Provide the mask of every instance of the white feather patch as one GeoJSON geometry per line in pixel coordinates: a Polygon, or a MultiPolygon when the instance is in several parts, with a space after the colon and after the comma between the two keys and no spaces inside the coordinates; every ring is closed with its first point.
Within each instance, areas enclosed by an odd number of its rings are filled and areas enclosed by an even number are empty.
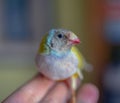
{"type": "Polygon", "coordinates": [[[47,77],[54,80],[62,80],[68,78],[73,75],[73,74],[77,72],[78,64],[78,60],[74,54],[73,53],[69,53],[68,55],[62,58],[56,57],[52,55],[43,55],[37,54],[36,58],[36,62],[39,72],[40,72],[47,77]]]}

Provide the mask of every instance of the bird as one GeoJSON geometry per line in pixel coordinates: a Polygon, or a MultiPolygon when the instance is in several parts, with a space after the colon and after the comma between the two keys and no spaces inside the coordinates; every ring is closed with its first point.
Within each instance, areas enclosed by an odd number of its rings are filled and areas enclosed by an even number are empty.
{"type": "Polygon", "coordinates": [[[69,78],[71,78],[71,85],[70,83],[72,90],[72,103],[76,103],[75,94],[75,92],[77,88],[77,78],[80,78],[80,80],[83,80],[83,76],[82,71],[85,67],[86,68],[90,67],[90,64],[86,62],[85,58],[84,57],[81,52],[80,52],[76,46],[78,44],[81,42],[77,35],[71,31],[66,29],[51,29],[44,35],[40,43],[38,51],[36,56],[35,59],[36,64],[38,71],[46,77],[52,80],[58,81],[65,80],[69,78]]]}

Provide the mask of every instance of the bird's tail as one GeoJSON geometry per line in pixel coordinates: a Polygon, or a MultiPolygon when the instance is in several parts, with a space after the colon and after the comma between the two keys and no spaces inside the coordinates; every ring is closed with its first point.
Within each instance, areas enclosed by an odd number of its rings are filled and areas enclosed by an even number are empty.
{"type": "Polygon", "coordinates": [[[94,71],[93,70],[93,65],[89,63],[88,64],[85,60],[84,65],[84,70],[88,72],[94,71]]]}

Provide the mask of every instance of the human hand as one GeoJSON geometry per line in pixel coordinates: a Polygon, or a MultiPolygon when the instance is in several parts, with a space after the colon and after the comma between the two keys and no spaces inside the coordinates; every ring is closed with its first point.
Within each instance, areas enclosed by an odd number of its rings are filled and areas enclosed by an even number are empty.
{"type": "MultiPolygon", "coordinates": [[[[2,102],[3,103],[69,103],[70,101],[70,95],[71,97],[70,89],[66,86],[64,82],[57,82],[50,80],[39,74],[36,76],[31,80],[24,85],[20,88],[17,90],[2,102]]],[[[97,103],[99,95],[98,89],[93,85],[91,84],[84,84],[78,92],[77,97],[77,103],[97,103]]]]}

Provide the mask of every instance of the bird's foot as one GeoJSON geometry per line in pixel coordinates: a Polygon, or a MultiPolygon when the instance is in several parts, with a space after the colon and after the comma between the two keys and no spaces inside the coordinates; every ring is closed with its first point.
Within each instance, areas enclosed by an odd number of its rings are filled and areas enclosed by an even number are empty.
{"type": "Polygon", "coordinates": [[[76,97],[74,96],[72,96],[71,101],[70,103],[76,103],[76,97]]]}

